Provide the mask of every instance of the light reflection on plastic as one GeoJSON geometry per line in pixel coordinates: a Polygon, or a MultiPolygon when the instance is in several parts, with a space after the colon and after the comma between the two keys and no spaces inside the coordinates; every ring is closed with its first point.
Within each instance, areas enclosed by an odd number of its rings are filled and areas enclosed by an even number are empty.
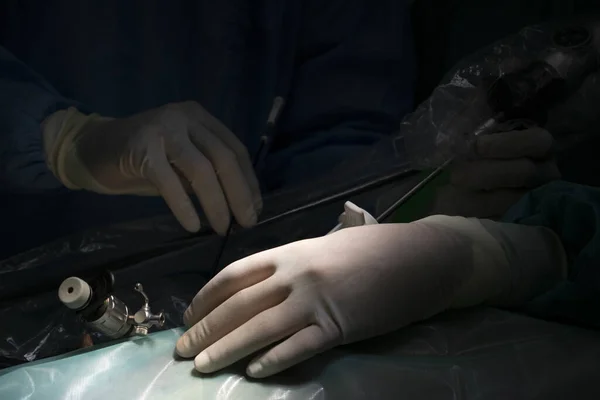
{"type": "Polygon", "coordinates": [[[24,353],[24,358],[28,361],[32,361],[36,359],[38,353],[43,346],[44,346],[52,332],[50,331],[41,339],[35,348],[31,351],[25,354],[24,353]]]}
{"type": "Polygon", "coordinates": [[[287,390],[277,389],[269,398],[269,400],[283,400],[287,399],[291,392],[291,390],[287,390]]]}
{"type": "Polygon", "coordinates": [[[321,397],[318,395],[320,395],[324,392],[324,388],[322,387],[320,387],[310,398],[309,400],[314,400],[319,397],[321,397]]]}
{"type": "Polygon", "coordinates": [[[245,378],[242,376],[232,376],[227,378],[223,384],[218,390],[217,395],[217,400],[225,400],[229,399],[231,394],[235,388],[245,378]]]}
{"type": "Polygon", "coordinates": [[[176,360],[172,360],[168,362],[150,382],[148,386],[144,391],[141,396],[141,400],[146,400],[151,391],[155,385],[157,381],[175,361],[176,360]]]}
{"type": "Polygon", "coordinates": [[[93,370],[87,375],[81,379],[74,382],[72,386],[68,388],[67,393],[66,400],[76,400],[81,399],[83,394],[86,393],[88,386],[100,375],[108,371],[113,363],[112,360],[118,356],[127,346],[124,346],[119,349],[106,355],[107,356],[100,357],[97,364],[93,364],[93,370]]]}

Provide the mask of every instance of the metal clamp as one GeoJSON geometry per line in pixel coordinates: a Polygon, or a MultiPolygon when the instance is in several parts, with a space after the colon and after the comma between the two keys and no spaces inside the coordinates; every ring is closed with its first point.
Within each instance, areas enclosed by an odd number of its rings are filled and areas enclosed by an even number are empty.
{"type": "Polygon", "coordinates": [[[142,295],[144,299],[144,304],[132,317],[131,315],[127,318],[131,321],[134,328],[134,334],[139,335],[146,335],[149,329],[154,326],[161,327],[164,325],[165,320],[164,311],[157,314],[153,314],[149,305],[149,299],[145,292],[144,292],[142,284],[136,283],[134,289],[142,295]]]}
{"type": "Polygon", "coordinates": [[[136,283],[134,290],[141,294],[144,300],[144,304],[135,314],[131,315],[127,306],[113,294],[114,280],[112,273],[108,272],[95,279],[88,282],[76,277],[67,278],[61,285],[59,289],[59,298],[67,307],[77,312],[87,325],[93,330],[100,332],[109,337],[115,339],[133,335],[147,335],[151,327],[162,327],[165,322],[164,312],[153,314],[149,304],[149,299],[140,283],[136,283]]]}

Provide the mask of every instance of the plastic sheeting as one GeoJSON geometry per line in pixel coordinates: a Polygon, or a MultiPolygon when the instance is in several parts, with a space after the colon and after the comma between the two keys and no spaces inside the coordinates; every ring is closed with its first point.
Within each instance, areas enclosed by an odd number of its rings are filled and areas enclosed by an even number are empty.
{"type": "Polygon", "coordinates": [[[545,322],[492,309],[449,314],[389,336],[351,346],[335,349],[264,381],[250,380],[243,375],[245,362],[224,371],[205,377],[193,372],[193,362],[173,359],[173,349],[181,330],[171,330],[46,362],[37,362],[0,374],[0,398],[4,400],[87,400],[126,399],[130,400],[161,399],[252,400],[265,399],[311,400],[318,399],[412,399],[443,400],[508,399],[600,399],[600,336],[587,331],[545,322]]]}
{"type": "MultiPolygon", "coordinates": [[[[526,27],[516,34],[507,37],[463,59],[447,74],[428,99],[403,121],[400,134],[405,138],[405,147],[412,166],[418,169],[437,167],[454,155],[467,152],[465,137],[494,115],[487,102],[485,88],[498,77],[525,67],[555,51],[554,36],[558,29],[570,26],[585,26],[592,34],[592,48],[600,52],[600,17],[590,17],[526,27]]],[[[600,116],[597,111],[597,105],[600,100],[600,72],[589,74],[575,93],[549,110],[544,126],[556,139],[558,153],[568,151],[597,135],[600,124],[600,116]]]]}
{"type": "MultiPolygon", "coordinates": [[[[57,290],[62,280],[70,276],[89,277],[108,269],[114,273],[116,280],[116,296],[134,310],[142,306],[141,297],[133,289],[136,282],[142,283],[151,301],[152,310],[165,310],[167,329],[181,326],[183,313],[193,297],[212,275],[224,239],[208,232],[192,235],[182,230],[172,216],[166,216],[84,232],[24,253],[0,263],[0,369],[21,363],[58,355],[81,347],[85,334],[89,333],[96,344],[107,340],[94,332],[88,332],[75,314],[60,303],[57,296],[57,290]]],[[[405,176],[407,169],[405,159],[400,150],[396,149],[390,139],[379,144],[366,153],[363,160],[352,160],[352,166],[344,166],[310,185],[293,188],[264,197],[264,209],[260,224],[251,230],[235,230],[229,238],[217,268],[221,268],[241,257],[269,248],[305,238],[323,235],[335,226],[345,201],[350,200],[373,213],[393,202],[394,198],[414,185],[412,178],[398,180],[398,176],[405,176]]]]}

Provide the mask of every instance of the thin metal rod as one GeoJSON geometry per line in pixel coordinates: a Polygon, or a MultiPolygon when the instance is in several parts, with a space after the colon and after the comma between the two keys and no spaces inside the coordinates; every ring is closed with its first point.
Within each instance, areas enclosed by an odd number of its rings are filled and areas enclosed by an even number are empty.
{"type": "MultiPolygon", "coordinates": [[[[455,157],[452,156],[440,166],[434,170],[434,171],[421,181],[408,192],[379,215],[376,219],[379,224],[388,218],[400,207],[404,204],[424,187],[438,176],[454,161],[455,157]]],[[[504,113],[500,113],[495,116],[487,120],[476,128],[473,133],[473,137],[477,137],[493,128],[498,123],[496,122],[504,117],[504,113]]]]}
{"type": "MultiPolygon", "coordinates": [[[[211,273],[211,278],[215,276],[218,270],[219,265],[227,244],[233,228],[233,216],[232,216],[229,223],[226,233],[221,242],[217,255],[215,259],[211,273]]],[[[256,168],[256,164],[260,161],[263,150],[266,146],[266,136],[262,136],[259,148],[255,154],[253,162],[253,167],[256,168]]]]}
{"type": "MultiPolygon", "coordinates": [[[[388,218],[400,207],[408,201],[408,200],[445,170],[449,164],[453,161],[453,158],[450,158],[421,181],[399,199],[381,213],[376,219],[378,223],[382,223],[388,218]]],[[[327,235],[331,234],[338,231],[342,228],[342,223],[338,223],[332,230],[327,233],[327,235]]]]}
{"type": "Polygon", "coordinates": [[[369,181],[340,192],[297,207],[263,220],[256,225],[258,226],[265,225],[295,214],[320,206],[329,204],[341,200],[346,199],[351,196],[359,195],[369,190],[375,189],[415,173],[413,170],[399,170],[378,178],[369,181]]]}
{"type": "Polygon", "coordinates": [[[455,158],[450,158],[421,181],[416,185],[408,192],[380,214],[376,219],[379,224],[384,221],[388,218],[400,207],[404,204],[417,193],[429,183],[443,172],[454,159],[455,158]]]}

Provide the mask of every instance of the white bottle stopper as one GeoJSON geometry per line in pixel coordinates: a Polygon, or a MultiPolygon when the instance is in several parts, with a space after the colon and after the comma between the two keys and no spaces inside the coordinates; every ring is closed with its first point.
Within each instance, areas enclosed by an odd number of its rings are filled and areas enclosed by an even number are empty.
{"type": "Polygon", "coordinates": [[[353,227],[376,224],[378,223],[376,219],[370,214],[365,210],[359,207],[353,203],[348,200],[344,205],[344,212],[340,216],[338,221],[342,224],[342,228],[353,227]]]}
{"type": "Polygon", "coordinates": [[[345,228],[352,227],[367,225],[378,224],[377,220],[370,214],[365,210],[359,207],[353,203],[348,200],[344,205],[344,211],[339,217],[339,223],[327,234],[331,234],[345,228]]]}
{"type": "Polygon", "coordinates": [[[68,308],[76,310],[81,308],[86,305],[91,296],[91,288],[86,282],[79,278],[75,277],[69,277],[63,281],[58,290],[58,294],[60,301],[68,307],[68,308]]]}

